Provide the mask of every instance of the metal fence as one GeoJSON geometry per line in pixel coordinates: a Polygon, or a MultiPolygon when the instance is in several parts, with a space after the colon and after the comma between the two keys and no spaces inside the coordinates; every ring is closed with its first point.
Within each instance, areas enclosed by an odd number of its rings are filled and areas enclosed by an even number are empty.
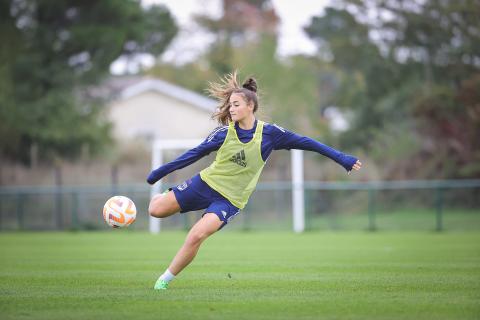
{"type": "MultiPolygon", "coordinates": [[[[306,218],[306,230],[313,230],[457,230],[464,231],[469,230],[480,231],[480,180],[447,180],[445,181],[389,181],[356,183],[348,182],[322,182],[308,181],[304,183],[306,218]]],[[[0,230],[73,230],[108,229],[102,218],[102,206],[110,196],[121,194],[129,197],[137,204],[137,220],[128,230],[148,230],[148,215],[147,210],[150,194],[150,187],[144,184],[136,185],[100,186],[0,187],[0,230]]],[[[292,183],[288,182],[267,182],[259,183],[246,208],[230,224],[226,230],[292,230],[292,183]]],[[[175,215],[162,220],[162,228],[167,230],[178,229],[188,229],[200,217],[202,212],[175,215]]]]}

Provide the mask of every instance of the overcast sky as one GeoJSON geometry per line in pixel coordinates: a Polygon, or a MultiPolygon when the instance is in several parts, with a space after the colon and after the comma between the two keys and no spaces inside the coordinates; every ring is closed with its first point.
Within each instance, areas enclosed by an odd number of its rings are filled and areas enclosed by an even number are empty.
{"type": "MultiPolygon", "coordinates": [[[[192,19],[192,14],[205,14],[215,17],[220,17],[222,13],[222,0],[142,0],[142,4],[147,6],[153,4],[164,4],[171,11],[180,27],[180,31],[176,38],[162,57],[163,61],[175,63],[181,63],[192,60],[205,48],[213,41],[213,37],[197,29],[192,19]]],[[[330,0],[297,0],[293,1],[289,0],[272,0],[275,9],[281,20],[281,24],[279,30],[279,45],[277,54],[282,57],[297,53],[314,54],[315,47],[302,30],[302,27],[308,24],[312,16],[322,13],[325,6],[330,0]]],[[[112,64],[111,71],[116,74],[125,72],[126,65],[124,61],[120,60],[112,64]]],[[[154,63],[154,58],[147,55],[137,58],[145,67],[154,63]]],[[[130,64],[131,71],[136,71],[135,63],[130,64]]]]}

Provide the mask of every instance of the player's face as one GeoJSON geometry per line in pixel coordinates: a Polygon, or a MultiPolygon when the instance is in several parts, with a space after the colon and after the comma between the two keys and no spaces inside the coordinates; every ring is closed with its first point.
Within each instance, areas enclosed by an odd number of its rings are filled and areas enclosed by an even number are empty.
{"type": "Polygon", "coordinates": [[[237,93],[233,93],[230,97],[230,108],[229,110],[232,121],[237,122],[235,121],[240,121],[244,119],[252,113],[253,113],[253,108],[252,104],[247,104],[247,103],[243,95],[244,94],[237,93]]]}

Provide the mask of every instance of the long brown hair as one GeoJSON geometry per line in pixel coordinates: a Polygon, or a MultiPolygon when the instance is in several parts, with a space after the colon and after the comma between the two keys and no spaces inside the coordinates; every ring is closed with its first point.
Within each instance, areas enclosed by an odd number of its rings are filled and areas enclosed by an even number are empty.
{"type": "Polygon", "coordinates": [[[229,100],[232,93],[239,93],[243,95],[247,103],[253,103],[254,107],[254,112],[256,112],[258,108],[257,85],[255,78],[249,77],[240,87],[237,80],[237,69],[231,73],[221,78],[221,83],[210,82],[207,91],[209,95],[218,100],[220,104],[219,105],[216,112],[212,115],[212,119],[216,119],[221,125],[227,125],[231,119],[229,111],[230,107],[230,104],[229,100]]]}

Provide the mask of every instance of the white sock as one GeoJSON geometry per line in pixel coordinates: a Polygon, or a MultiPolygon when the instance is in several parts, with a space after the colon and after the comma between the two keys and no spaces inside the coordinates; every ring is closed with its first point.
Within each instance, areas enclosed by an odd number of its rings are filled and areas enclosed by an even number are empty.
{"type": "Polygon", "coordinates": [[[175,275],[172,274],[168,268],[160,277],[159,279],[166,281],[167,283],[171,281],[175,278],[175,275]]]}

